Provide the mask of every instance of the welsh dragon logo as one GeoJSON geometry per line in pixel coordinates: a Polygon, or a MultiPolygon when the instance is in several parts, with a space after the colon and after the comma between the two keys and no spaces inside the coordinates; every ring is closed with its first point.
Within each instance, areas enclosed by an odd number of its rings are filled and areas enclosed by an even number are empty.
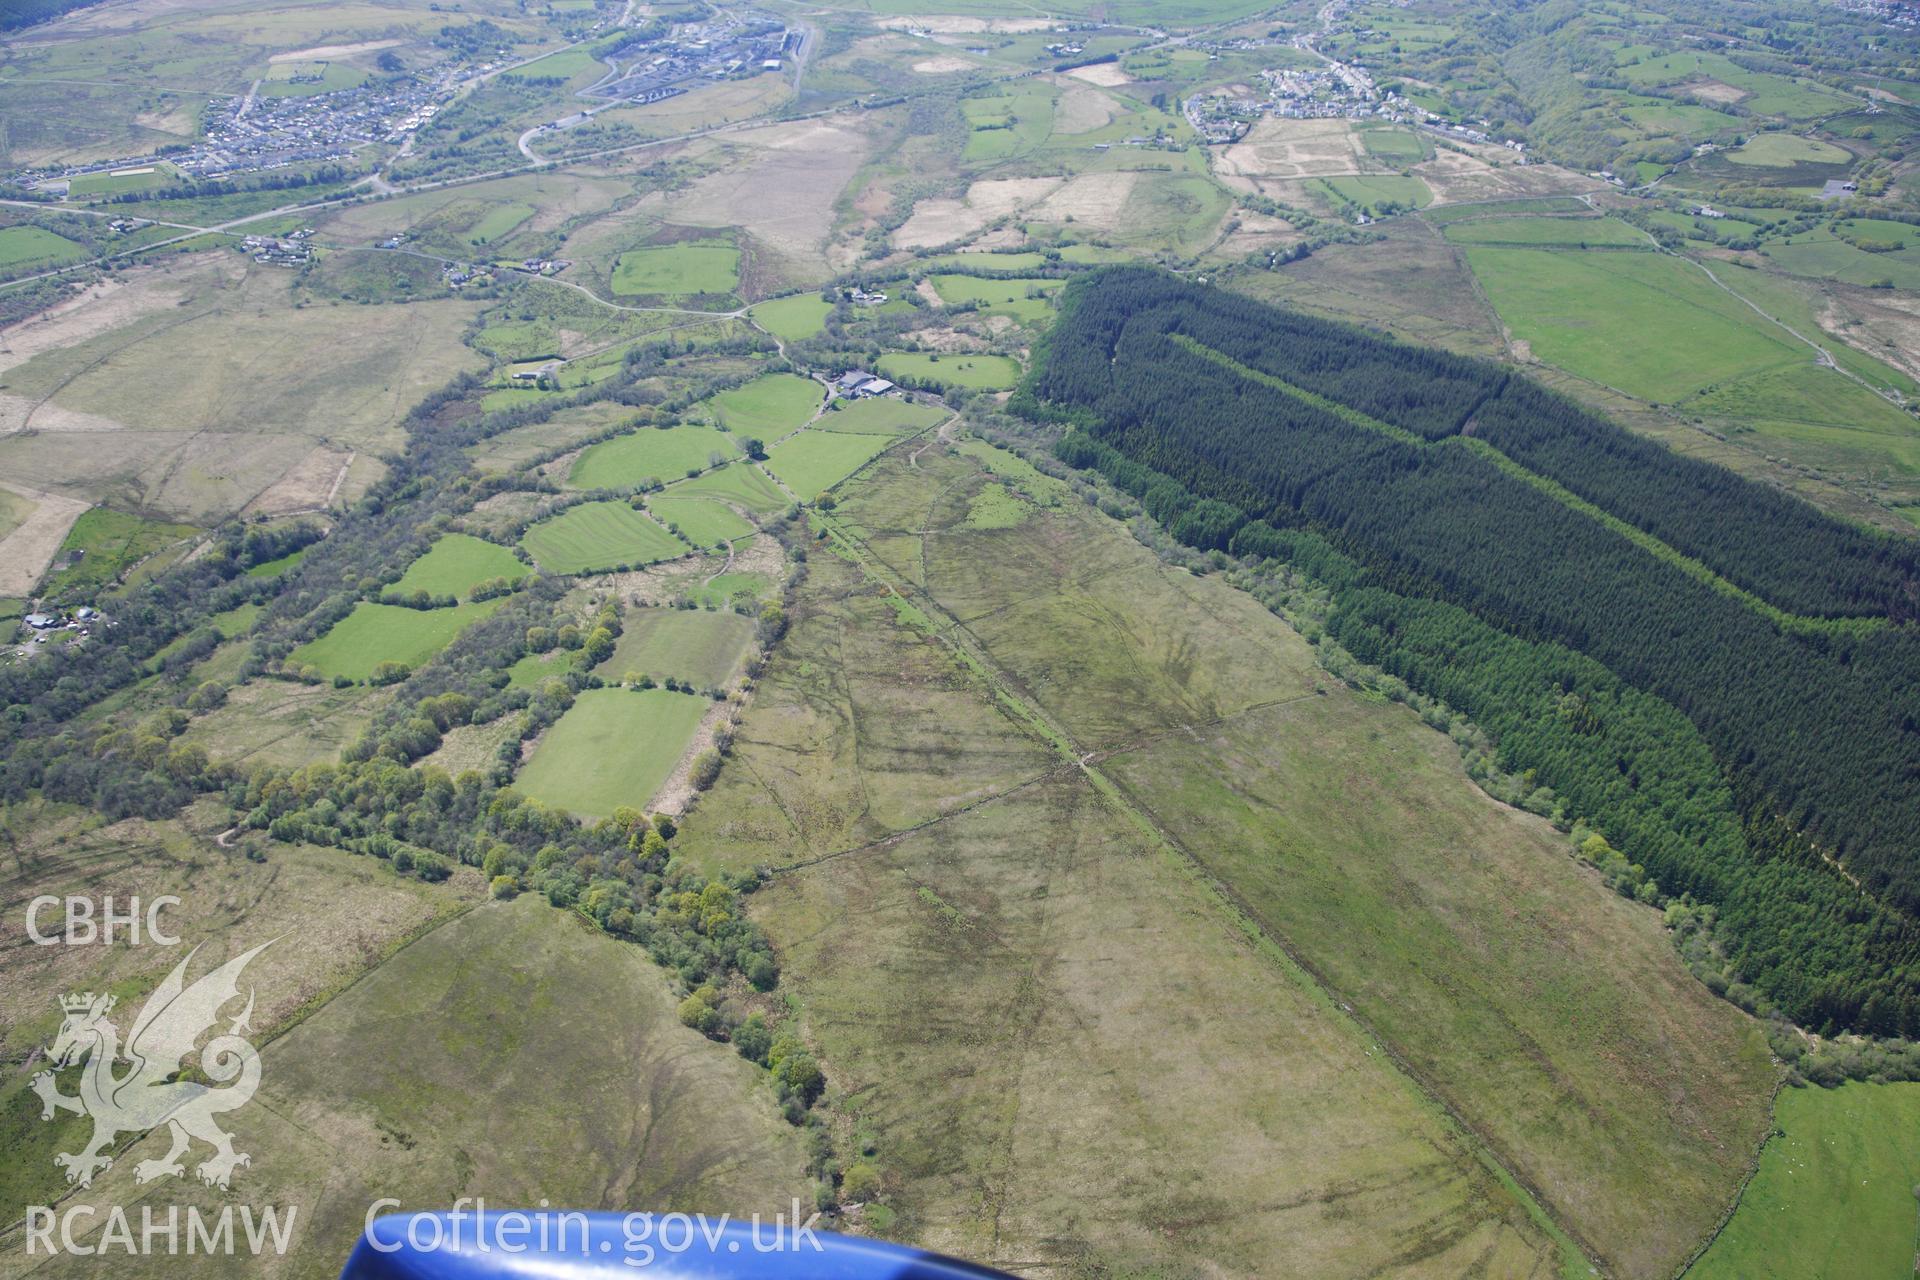
{"type": "Polygon", "coordinates": [[[214,1119],[245,1104],[254,1094],[260,1078],[260,1054],[246,1038],[254,999],[250,988],[245,1009],[199,1051],[200,1073],[224,1088],[179,1078],[183,1059],[193,1053],[199,1037],[216,1023],[224,1006],[237,997],[243,968],[271,942],[243,953],[187,986],[183,977],[198,947],[176,966],[145,1003],[122,1044],[119,1031],[108,1019],[117,999],[89,992],[60,997],[65,1019],[48,1055],[53,1067],[35,1074],[30,1085],[43,1101],[42,1120],[52,1120],[59,1109],[92,1117],[93,1138],[81,1152],[54,1155],[68,1182],[84,1188],[114,1161],[103,1153],[120,1133],[144,1133],[165,1124],[171,1129],[171,1148],[162,1159],[141,1160],[135,1167],[135,1180],[141,1184],[186,1172],[180,1160],[196,1138],[215,1150],[195,1171],[202,1182],[226,1189],[234,1168],[250,1163],[250,1157],[233,1149],[232,1138],[214,1119]],[[84,1061],[77,1098],[60,1094],[54,1072],[84,1061]],[[115,1071],[121,1062],[130,1064],[123,1074],[115,1071]]]}

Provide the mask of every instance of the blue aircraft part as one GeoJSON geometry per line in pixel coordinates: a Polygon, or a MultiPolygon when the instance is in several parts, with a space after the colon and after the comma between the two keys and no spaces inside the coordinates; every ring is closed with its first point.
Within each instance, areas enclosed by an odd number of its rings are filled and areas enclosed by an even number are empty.
{"type": "Polygon", "coordinates": [[[695,1218],[686,1215],[587,1213],[552,1210],[504,1211],[488,1208],[484,1211],[403,1213],[378,1217],[361,1237],[341,1274],[341,1280],[605,1280],[616,1275],[654,1280],[1011,1280],[1004,1273],[904,1246],[817,1230],[695,1218]]]}

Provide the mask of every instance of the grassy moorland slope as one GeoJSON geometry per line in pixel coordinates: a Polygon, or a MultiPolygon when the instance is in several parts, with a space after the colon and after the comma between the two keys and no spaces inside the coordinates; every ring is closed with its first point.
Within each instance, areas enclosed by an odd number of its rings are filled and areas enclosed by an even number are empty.
{"type": "MultiPolygon", "coordinates": [[[[1226,1267],[1253,1245],[1240,1194],[1267,1195],[1209,1161],[1258,1157],[1256,1140],[1296,1098],[1328,1098],[1346,1126],[1392,1120],[1384,1101],[1410,1089],[1474,1136],[1400,1187],[1429,1229],[1380,1239],[1460,1242],[1467,1218],[1434,1216],[1432,1176],[1480,1177],[1467,1152],[1483,1144],[1603,1263],[1625,1275],[1667,1275],[1730,1204],[1764,1123],[1773,1074],[1754,1025],[1693,983],[1662,936],[1657,914],[1622,901],[1575,864],[1551,827],[1491,802],[1468,782],[1451,745],[1408,713],[1332,686],[1300,638],[1224,583],[1165,569],[1112,522],[1077,508],[1013,504],[1006,518],[974,519],[991,481],[973,458],[927,454],[913,467],[889,458],[847,494],[833,518],[868,582],[853,594],[848,566],[818,555],[807,608],[761,686],[730,768],[684,846],[711,864],[800,864],[755,900],[828,1058],[887,1139],[911,1236],[997,1258],[1032,1257],[1006,1208],[1047,1202],[1112,1242],[1107,1214],[1126,1203],[1075,1182],[1073,1143],[994,1139],[995,1103],[1067,1071],[1081,1078],[1053,1099],[1069,1136],[1108,1086],[1138,1097],[1166,1069],[1214,1101],[1186,1117],[1150,1180],[1195,1198],[1149,1224],[1235,1224],[1225,1237],[1181,1237],[1226,1267]],[[1299,1041],[1350,1035],[1345,1090],[1328,1094],[1327,1067],[1244,1039],[1251,1002],[1300,1000],[1316,1017],[1299,1041]],[[1233,966],[1234,996],[1207,994],[1222,961],[1199,961],[1234,915],[1319,980],[1258,949],[1233,966]],[[931,1089],[980,1123],[935,1125],[925,1098],[893,1097],[931,1089]],[[904,758],[945,783],[903,793],[891,765],[904,758]],[[951,1209],[961,1185],[980,1185],[992,1218],[951,1209]],[[1169,1041],[1205,1061],[1174,1069],[1155,1062],[1153,1045],[1169,1041]],[[917,735],[894,714],[910,693],[932,719],[917,735]],[[823,932],[830,917],[860,921],[852,946],[823,932]],[[1067,1059],[1050,1036],[1083,1037],[1067,1059]],[[1096,1038],[1123,1030],[1124,1054],[1096,1038]],[[1245,1052],[1267,1060],[1244,1081],[1245,1052]],[[940,1028],[976,1027],[962,1043],[940,1028]]],[[[1290,1257],[1315,1274],[1365,1273],[1367,1253],[1336,1227],[1325,1185],[1296,1188],[1284,1202],[1317,1213],[1275,1218],[1290,1257]]],[[[1334,1138],[1288,1110],[1296,1151],[1382,1139],[1334,1138]]],[[[1375,1191],[1385,1170],[1365,1162],[1327,1171],[1375,1191]]],[[[1157,1257],[1151,1236],[1126,1242],[1133,1262],[1157,1257]]]]}
{"type": "Polygon", "coordinates": [[[754,913],[782,949],[783,980],[858,1128],[872,1134],[887,1173],[888,1234],[1002,1266],[1137,1274],[1200,1261],[1233,1274],[1445,1276],[1488,1265],[1501,1274],[1553,1275],[1555,1247],[1440,1113],[1373,1050],[1367,1037],[1218,908],[1207,889],[1107,804],[1089,780],[1010,721],[984,687],[917,631],[847,563],[820,554],[788,638],[762,683],[723,780],[691,818],[676,845],[697,866],[798,862],[753,897],[754,913]]]}
{"type": "MultiPolygon", "coordinates": [[[[251,947],[275,940],[246,970],[257,997],[252,1026],[261,1035],[276,1035],[314,1002],[352,983],[408,937],[467,909],[478,897],[478,882],[465,877],[438,887],[395,875],[384,863],[307,846],[276,846],[266,859],[254,862],[239,848],[220,848],[210,836],[224,816],[211,806],[191,810],[182,820],[99,823],[71,807],[31,805],[15,809],[7,817],[12,872],[0,887],[0,906],[12,920],[25,922],[28,901],[42,894],[113,892],[121,910],[135,894],[149,904],[168,894],[179,899],[158,917],[165,931],[181,939],[180,946],[128,945],[124,926],[117,945],[29,946],[21,936],[0,976],[0,1048],[11,1062],[22,1062],[51,1043],[62,1021],[57,997],[75,991],[111,992],[121,1002],[115,1021],[125,1033],[147,997],[190,947],[203,946],[193,976],[251,947]]],[[[0,1222],[14,1223],[26,1204],[54,1204],[67,1190],[53,1153],[79,1151],[92,1129],[88,1119],[63,1113],[52,1123],[40,1121],[41,1105],[25,1072],[10,1072],[0,1087],[0,1145],[9,1155],[0,1166],[0,1222]]],[[[0,1235],[0,1254],[16,1257],[19,1243],[0,1235]]],[[[50,912],[41,924],[58,931],[50,912]]]]}
{"type": "MultiPolygon", "coordinates": [[[[806,1188],[798,1133],[779,1118],[755,1068],[679,1025],[665,980],[641,950],[605,937],[535,897],[485,905],[421,938],[264,1050],[260,1093],[233,1121],[236,1145],[253,1159],[234,1181],[251,1204],[299,1205],[293,1247],[277,1275],[335,1276],[375,1197],[393,1197],[407,1207],[446,1208],[455,1196],[480,1192],[494,1205],[548,1200],[567,1207],[748,1213],[785,1211],[806,1188]]],[[[134,1205],[146,1194],[131,1183],[135,1161],[164,1152],[163,1129],[135,1144],[78,1202],[134,1205]]],[[[157,1185],[165,1201],[215,1210],[226,1195],[188,1180],[157,1185]]],[[[115,1262],[115,1275],[178,1275],[179,1258],[115,1262]]],[[[97,1274],[95,1261],[67,1256],[37,1275],[97,1274]]],[[[215,1260],[208,1274],[255,1275],[253,1258],[215,1260]]]]}

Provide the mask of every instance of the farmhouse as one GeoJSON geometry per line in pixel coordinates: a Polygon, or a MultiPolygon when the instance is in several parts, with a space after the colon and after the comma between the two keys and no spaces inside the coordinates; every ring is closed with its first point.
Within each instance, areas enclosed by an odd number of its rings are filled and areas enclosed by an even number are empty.
{"type": "Polygon", "coordinates": [[[896,389],[893,382],[861,370],[849,370],[831,382],[830,387],[834,394],[851,398],[868,398],[886,394],[896,389]]]}
{"type": "Polygon", "coordinates": [[[56,616],[44,613],[29,613],[23,620],[26,626],[35,630],[45,630],[50,629],[58,625],[58,620],[56,616]]]}
{"type": "Polygon", "coordinates": [[[243,250],[251,254],[254,261],[265,264],[284,266],[298,266],[310,261],[311,249],[303,239],[281,239],[269,236],[249,235],[243,241],[243,250]]]}

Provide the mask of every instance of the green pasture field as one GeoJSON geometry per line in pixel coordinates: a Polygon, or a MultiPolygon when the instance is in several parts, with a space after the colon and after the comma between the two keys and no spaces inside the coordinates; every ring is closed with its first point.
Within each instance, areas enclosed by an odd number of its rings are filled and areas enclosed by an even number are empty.
{"type": "Polygon", "coordinates": [[[411,563],[392,589],[404,593],[423,590],[434,596],[449,595],[464,597],[478,584],[496,578],[521,579],[532,571],[505,547],[470,535],[455,533],[442,536],[425,553],[411,563]]]}
{"type": "Polygon", "coordinates": [[[805,425],[823,401],[824,391],[819,383],[789,372],[766,375],[722,393],[706,403],[722,426],[736,435],[757,436],[768,442],[805,425]]]}
{"type": "Polygon", "coordinates": [[[1651,249],[1653,245],[1647,236],[1632,225],[1615,218],[1571,218],[1534,216],[1476,220],[1448,223],[1443,231],[1449,241],[1462,244],[1496,244],[1582,247],[1591,246],[1618,246],[1651,249]]]}
{"type": "Polygon", "coordinates": [[[807,430],[771,447],[766,466],[789,488],[807,500],[838,483],[886,448],[893,438],[889,436],[807,430]]]}
{"type": "Polygon", "coordinates": [[[1158,80],[1182,78],[1181,71],[1185,69],[1189,79],[1196,65],[1208,61],[1206,51],[1190,48],[1170,47],[1157,47],[1143,49],[1129,54],[1122,59],[1121,64],[1128,75],[1141,80],[1158,80]]]}
{"type": "Polygon", "coordinates": [[[1032,511],[1032,504],[1009,488],[1002,486],[990,486],[977,493],[972,499],[962,527],[969,529],[1001,529],[1014,527],[1024,521],[1032,511]]]}
{"type": "Polygon", "coordinates": [[[1742,125],[1739,118],[1707,107],[1660,98],[1640,97],[1621,107],[1621,113],[1636,126],[1649,134],[1667,136],[1705,137],[1740,129],[1742,125]]]}
{"type": "Polygon", "coordinates": [[[1920,237],[1916,237],[1916,247],[1878,253],[1859,249],[1838,239],[1825,226],[1790,238],[1763,243],[1761,252],[1790,274],[1835,280],[1865,287],[1889,282],[1893,287],[1910,292],[1920,290],[1920,237]]]}
{"type": "MultiPolygon", "coordinates": [[[[1721,274],[1723,279],[1770,314],[1806,334],[1820,332],[1819,314],[1828,303],[1818,287],[1788,276],[1753,269],[1721,274]]],[[[1847,342],[1826,343],[1829,352],[1839,364],[1871,386],[1895,390],[1907,398],[1920,397],[1920,382],[1847,342]]],[[[1760,216],[1758,211],[1746,211],[1749,218],[1760,216]]]]}
{"type": "Polygon", "coordinates": [[[353,680],[366,680],[381,662],[396,662],[413,669],[441,651],[468,626],[490,615],[506,602],[501,599],[434,609],[413,609],[363,601],[323,635],[294,649],[287,660],[294,665],[316,667],[325,678],[344,676],[353,680]]]}
{"type": "MultiPolygon", "coordinates": [[[[184,649],[204,631],[211,631],[222,640],[229,640],[244,634],[251,627],[262,608],[250,602],[208,618],[201,627],[180,635],[159,649],[148,659],[147,670],[153,672],[162,670],[166,661],[184,649]]],[[[226,655],[219,655],[205,662],[218,661],[226,655]]],[[[5,617],[0,615],[0,623],[4,623],[5,617]]]]}
{"type": "Polygon", "coordinates": [[[576,390],[602,382],[620,373],[624,362],[624,353],[617,348],[567,362],[558,372],[558,381],[564,390],[576,390]]]}
{"type": "Polygon", "coordinates": [[[897,381],[955,386],[978,390],[1000,390],[1013,387],[1021,374],[1018,362],[1007,356],[984,354],[964,354],[938,355],[930,353],[890,352],[880,357],[876,367],[882,374],[897,381]]]}
{"type": "Polygon", "coordinates": [[[224,639],[232,639],[247,634],[263,609],[263,605],[247,602],[208,618],[206,625],[212,628],[224,639]]]}
{"type": "Polygon", "coordinates": [[[701,584],[694,594],[697,601],[703,605],[710,603],[717,607],[730,607],[736,595],[748,595],[759,601],[768,598],[772,592],[772,584],[761,574],[740,572],[720,574],[701,584]]]}
{"type": "Polygon", "coordinates": [[[533,216],[537,210],[531,205],[518,202],[506,202],[494,205],[477,221],[467,229],[466,238],[469,244],[480,246],[503,238],[533,216]]]}
{"type": "Polygon", "coordinates": [[[510,410],[534,403],[541,398],[555,393],[536,387],[513,385],[501,387],[482,396],[480,402],[480,409],[486,413],[495,413],[510,410]]]}
{"type": "MultiPolygon", "coordinates": [[[[467,451],[483,469],[517,470],[555,449],[576,446],[616,425],[632,423],[631,409],[614,401],[600,401],[559,411],[544,421],[506,431],[468,447],[467,451]]],[[[643,426],[635,429],[654,429],[643,426]]]]}
{"type": "Polygon", "coordinates": [[[1707,416],[1714,426],[1735,440],[1754,432],[1778,444],[1778,450],[1803,463],[1834,474],[1865,476],[1890,470],[1912,477],[1920,475],[1920,421],[1836,372],[1816,366],[1810,359],[1722,384],[1681,404],[1687,412],[1707,416]]]}
{"type": "Polygon", "coordinates": [[[1757,114],[1782,117],[1792,121],[1808,121],[1831,115],[1858,104],[1860,100],[1810,81],[1778,75],[1747,72],[1734,82],[1751,93],[1741,104],[1757,114]]]}
{"type": "Polygon", "coordinates": [[[550,326],[539,321],[494,320],[481,329],[472,340],[473,346],[503,359],[516,362],[554,353],[558,341],[550,326]]]}
{"type": "Polygon", "coordinates": [[[574,666],[574,651],[557,649],[544,654],[527,654],[508,667],[509,686],[519,688],[539,688],[547,679],[561,677],[574,666]]]}
{"type": "Polygon", "coordinates": [[[1870,243],[1901,248],[1920,246],[1920,226],[1889,220],[1865,218],[1845,219],[1839,225],[1839,229],[1856,239],[1870,243]]]}
{"type": "Polygon", "coordinates": [[[622,632],[614,653],[594,670],[603,680],[622,681],[632,672],[651,676],[658,682],[670,676],[702,688],[725,688],[733,683],[753,641],[754,625],[750,619],[729,611],[665,608],[630,609],[622,620],[622,632]]]}
{"type": "Polygon", "coordinates": [[[655,518],[678,529],[681,535],[696,546],[709,547],[753,533],[754,526],[720,501],[710,498],[679,496],[668,494],[648,498],[648,508],[655,518]]]}
{"type": "Polygon", "coordinates": [[[961,107],[970,129],[963,156],[969,162],[1000,162],[1031,152],[1046,142],[1052,132],[1056,91],[1045,89],[1025,89],[994,95],[962,99],[961,107]]]}
{"type": "Polygon", "coordinates": [[[752,319],[780,339],[787,341],[800,341],[819,334],[834,306],[815,294],[796,294],[756,304],[749,313],[752,319]]]}
{"type": "Polygon", "coordinates": [[[1042,323],[1052,315],[1053,304],[1048,296],[1061,288],[1065,281],[1054,279],[986,279],[960,274],[939,274],[929,278],[939,296],[949,304],[973,302],[983,311],[1009,315],[1029,325],[1042,323]]]}
{"type": "Polygon", "coordinates": [[[1390,205],[1406,208],[1422,208],[1432,202],[1432,193],[1423,180],[1416,177],[1363,175],[1320,178],[1312,181],[1330,194],[1338,202],[1350,203],[1372,213],[1390,205]]]}
{"type": "Polygon", "coordinates": [[[1094,264],[1125,260],[1128,256],[1124,251],[1088,243],[1077,243],[1062,246],[1059,252],[1063,261],[1075,264],[1094,264]]]}
{"type": "Polygon", "coordinates": [[[1619,69],[1620,77],[1639,87],[1661,87],[1701,78],[1715,80],[1745,92],[1739,104],[1757,116],[1778,116],[1793,120],[1813,119],[1842,110],[1858,100],[1810,81],[1778,75],[1749,71],[1722,54],[1680,51],[1643,59],[1619,69]]]}
{"type": "Polygon", "coordinates": [[[1650,46],[1627,46],[1617,51],[1615,56],[1623,78],[1637,86],[1662,87],[1701,73],[1702,62],[1701,55],[1684,51],[1660,54],[1650,46]]]}
{"type": "Polygon", "coordinates": [[[664,482],[683,477],[690,471],[705,469],[716,452],[726,458],[738,457],[739,449],[733,440],[721,430],[699,425],[683,425],[664,428],[642,426],[627,434],[590,446],[574,463],[567,482],[570,487],[582,489],[608,489],[637,485],[650,478],[664,482]]]}
{"type": "Polygon", "coordinates": [[[668,494],[677,497],[712,496],[741,506],[759,516],[787,507],[791,500],[758,468],[743,461],[707,472],[697,478],[683,481],[669,487],[668,494]]]}
{"type": "Polygon", "coordinates": [[[1697,267],[1666,255],[1556,252],[1547,249],[1468,248],[1467,261],[1505,324],[1531,347],[1534,358],[1644,399],[1672,404],[1704,387],[1798,361],[1802,353],[1772,331],[1772,326],[1713,284],[1697,267]]]}
{"type": "Polygon", "coordinates": [[[548,805],[587,817],[607,817],[621,805],[646,809],[682,758],[711,702],[703,696],[656,690],[603,689],[583,691],[558,722],[548,729],[533,754],[515,777],[515,789],[548,805]]]}
{"type": "Polygon", "coordinates": [[[118,195],[165,186],[179,179],[180,171],[164,161],[152,166],[128,166],[129,170],[145,168],[146,172],[101,172],[77,176],[69,182],[69,193],[74,199],[118,195]]]}
{"type": "Polygon", "coordinates": [[[977,438],[964,438],[955,446],[958,452],[973,459],[986,470],[1013,489],[1041,506],[1056,507],[1071,495],[1072,489],[1066,481],[1039,471],[1032,463],[1016,454],[977,438]]]}
{"type": "Polygon", "coordinates": [[[63,569],[52,569],[41,585],[42,594],[59,597],[78,592],[105,591],[142,560],[199,532],[193,526],[152,520],[96,506],[78,516],[51,562],[56,566],[70,560],[76,552],[82,555],[63,569]]]}
{"type": "Polygon", "coordinates": [[[1771,131],[1756,134],[1743,146],[1725,153],[1725,159],[1734,164],[1775,168],[1787,168],[1801,163],[1840,164],[1849,162],[1852,157],[1845,149],[1820,140],[1784,132],[1771,131]]]}
{"type": "Polygon", "coordinates": [[[557,77],[571,82],[577,79],[589,82],[606,71],[605,65],[584,47],[559,51],[515,69],[501,73],[501,79],[519,80],[557,77]]]}
{"type": "Polygon", "coordinates": [[[344,63],[332,62],[274,64],[260,85],[259,92],[262,97],[305,96],[336,92],[353,88],[365,83],[370,78],[367,72],[344,63]],[[292,82],[295,75],[319,77],[298,83],[292,82]]]}
{"type": "Polygon", "coordinates": [[[1664,209],[1657,209],[1648,213],[1649,219],[1659,225],[1666,226],[1693,240],[1712,241],[1721,234],[1754,234],[1759,229],[1753,224],[1734,218],[1710,219],[1664,209]]]}
{"type": "Polygon", "coordinates": [[[859,434],[896,435],[927,428],[950,416],[944,408],[916,404],[890,397],[873,397],[854,401],[836,401],[839,407],[824,414],[812,424],[809,430],[859,434]]]}
{"type": "Polygon", "coordinates": [[[1824,1280],[1877,1280],[1908,1276],[1915,1262],[1916,1225],[1920,1217],[1913,1190],[1920,1185],[1920,1147],[1912,1139],[1920,1130],[1920,1083],[1874,1085],[1855,1082],[1834,1089],[1792,1088],[1781,1091],[1774,1110],[1778,1131],[1762,1152],[1759,1171],[1743,1193],[1738,1210],[1699,1262],[1687,1272],[1687,1280],[1795,1280],[1816,1275],[1824,1280]]]}
{"type": "Polygon", "coordinates": [[[1032,271],[1042,267],[1048,262],[1044,254],[1033,251],[1000,252],[978,251],[962,251],[926,259],[923,265],[928,268],[963,273],[974,271],[1032,271]]]}
{"type": "Polygon", "coordinates": [[[529,528],[521,542],[546,573],[575,574],[677,558],[688,548],[650,518],[620,501],[603,501],[580,504],[529,528]]]}
{"type": "Polygon", "coordinates": [[[0,271],[36,266],[52,267],[89,257],[88,251],[81,245],[43,228],[32,226],[13,226],[0,229],[0,271]]]}
{"type": "Polygon", "coordinates": [[[1411,131],[1400,129],[1367,129],[1360,132],[1360,141],[1371,158],[1396,167],[1419,163],[1433,155],[1432,145],[1425,138],[1411,131]]]}
{"type": "Polygon", "coordinates": [[[1546,215],[1561,214],[1588,216],[1592,211],[1585,203],[1571,197],[1529,197],[1516,199],[1448,204],[1427,209],[1421,215],[1426,221],[1441,225],[1471,219],[1495,217],[1513,217],[1538,214],[1546,215]]]}
{"type": "Polygon", "coordinates": [[[730,243],[716,240],[653,246],[623,252],[616,261],[611,282],[612,293],[619,296],[643,296],[654,295],[670,297],[731,293],[738,285],[739,249],[730,243]]]}
{"type": "Polygon", "coordinates": [[[276,577],[296,566],[311,547],[303,547],[295,551],[272,560],[259,563],[246,570],[247,576],[260,577],[276,577]]]}

